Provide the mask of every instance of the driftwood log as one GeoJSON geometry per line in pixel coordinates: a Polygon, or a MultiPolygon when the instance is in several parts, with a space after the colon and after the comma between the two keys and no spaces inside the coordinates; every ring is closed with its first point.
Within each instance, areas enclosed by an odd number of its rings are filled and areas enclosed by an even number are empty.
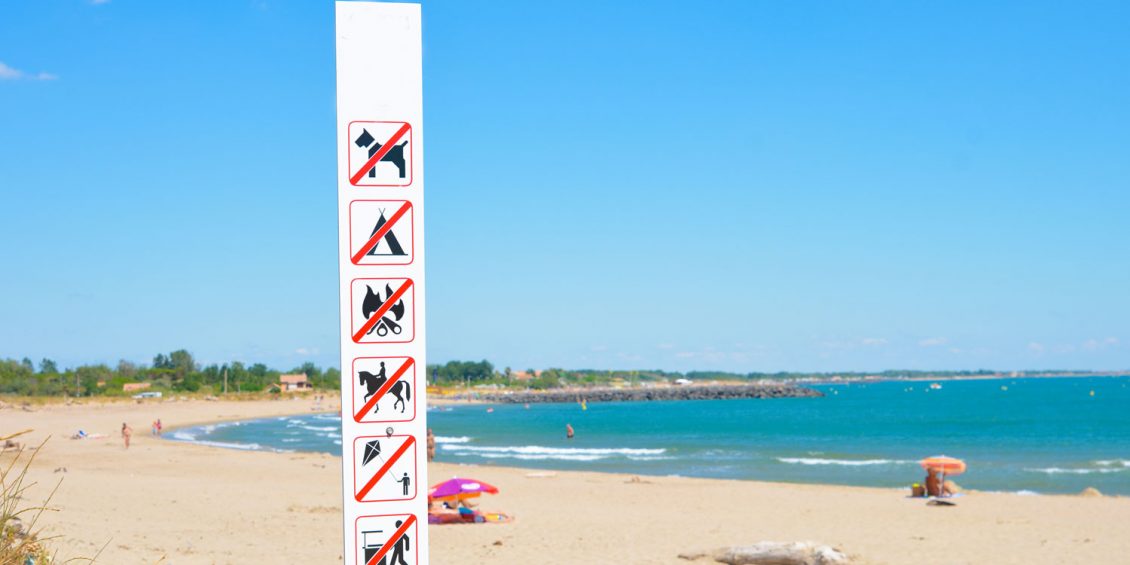
{"type": "Polygon", "coordinates": [[[679,554],[680,559],[696,560],[706,557],[716,562],[731,565],[847,565],[852,562],[847,555],[832,547],[808,542],[761,542],[752,545],[723,548],[710,551],[679,554]]]}

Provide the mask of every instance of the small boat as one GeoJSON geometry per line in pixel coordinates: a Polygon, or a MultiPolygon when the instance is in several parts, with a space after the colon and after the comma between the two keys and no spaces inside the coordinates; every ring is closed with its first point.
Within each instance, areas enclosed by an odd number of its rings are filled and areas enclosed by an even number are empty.
{"type": "Polygon", "coordinates": [[[935,390],[942,389],[942,385],[938,383],[931,383],[928,388],[935,390]]]}

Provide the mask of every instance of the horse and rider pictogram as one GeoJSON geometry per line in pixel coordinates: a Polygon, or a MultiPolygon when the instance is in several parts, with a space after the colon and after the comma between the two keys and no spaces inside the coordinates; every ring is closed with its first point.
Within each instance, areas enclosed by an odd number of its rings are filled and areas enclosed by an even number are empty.
{"type": "Polygon", "coordinates": [[[353,397],[352,412],[357,423],[403,422],[414,420],[416,413],[415,389],[416,385],[416,364],[412,357],[366,357],[353,360],[353,397]]]}

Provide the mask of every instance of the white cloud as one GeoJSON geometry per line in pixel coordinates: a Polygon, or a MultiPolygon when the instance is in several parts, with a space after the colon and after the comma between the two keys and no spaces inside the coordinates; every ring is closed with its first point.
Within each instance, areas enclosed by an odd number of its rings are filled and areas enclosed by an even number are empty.
{"type": "Polygon", "coordinates": [[[930,338],[923,339],[918,342],[918,345],[922,347],[934,347],[944,345],[948,343],[948,339],[943,337],[934,337],[930,338]]]}
{"type": "Polygon", "coordinates": [[[21,70],[12,67],[0,61],[0,80],[20,80],[22,79],[44,81],[55,80],[59,77],[51,73],[41,72],[34,74],[28,74],[21,70]]]}
{"type": "Polygon", "coordinates": [[[1088,351],[1098,351],[1117,345],[1120,341],[1114,337],[1108,337],[1104,339],[1090,339],[1083,343],[1082,348],[1088,351]]]}
{"type": "Polygon", "coordinates": [[[1042,353],[1047,349],[1043,344],[1036,342],[1030,342],[1027,346],[1028,350],[1037,353],[1042,353]]]}
{"type": "Polygon", "coordinates": [[[295,348],[294,353],[301,356],[309,356],[316,355],[320,352],[318,348],[312,348],[300,347],[296,349],[295,348]]]}
{"type": "Polygon", "coordinates": [[[101,5],[106,4],[110,2],[110,0],[90,0],[91,5],[101,5]]]}
{"type": "Polygon", "coordinates": [[[0,61],[0,80],[13,80],[22,78],[23,74],[22,72],[7,65],[0,61]]]}
{"type": "Polygon", "coordinates": [[[889,343],[886,338],[863,338],[861,341],[862,344],[866,346],[880,346],[885,345],[889,343]]]}

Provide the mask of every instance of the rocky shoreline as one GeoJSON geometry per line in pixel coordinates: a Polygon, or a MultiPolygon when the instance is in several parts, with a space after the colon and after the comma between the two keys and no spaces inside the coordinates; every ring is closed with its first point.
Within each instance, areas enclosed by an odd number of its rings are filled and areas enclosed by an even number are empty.
{"type": "Polygon", "coordinates": [[[683,400],[708,400],[753,398],[757,399],[823,397],[824,394],[816,390],[792,385],[764,384],[739,384],[735,385],[700,385],[640,388],[595,388],[501,393],[480,393],[473,399],[482,402],[507,403],[559,403],[584,401],[589,402],[642,401],[683,400]]]}

